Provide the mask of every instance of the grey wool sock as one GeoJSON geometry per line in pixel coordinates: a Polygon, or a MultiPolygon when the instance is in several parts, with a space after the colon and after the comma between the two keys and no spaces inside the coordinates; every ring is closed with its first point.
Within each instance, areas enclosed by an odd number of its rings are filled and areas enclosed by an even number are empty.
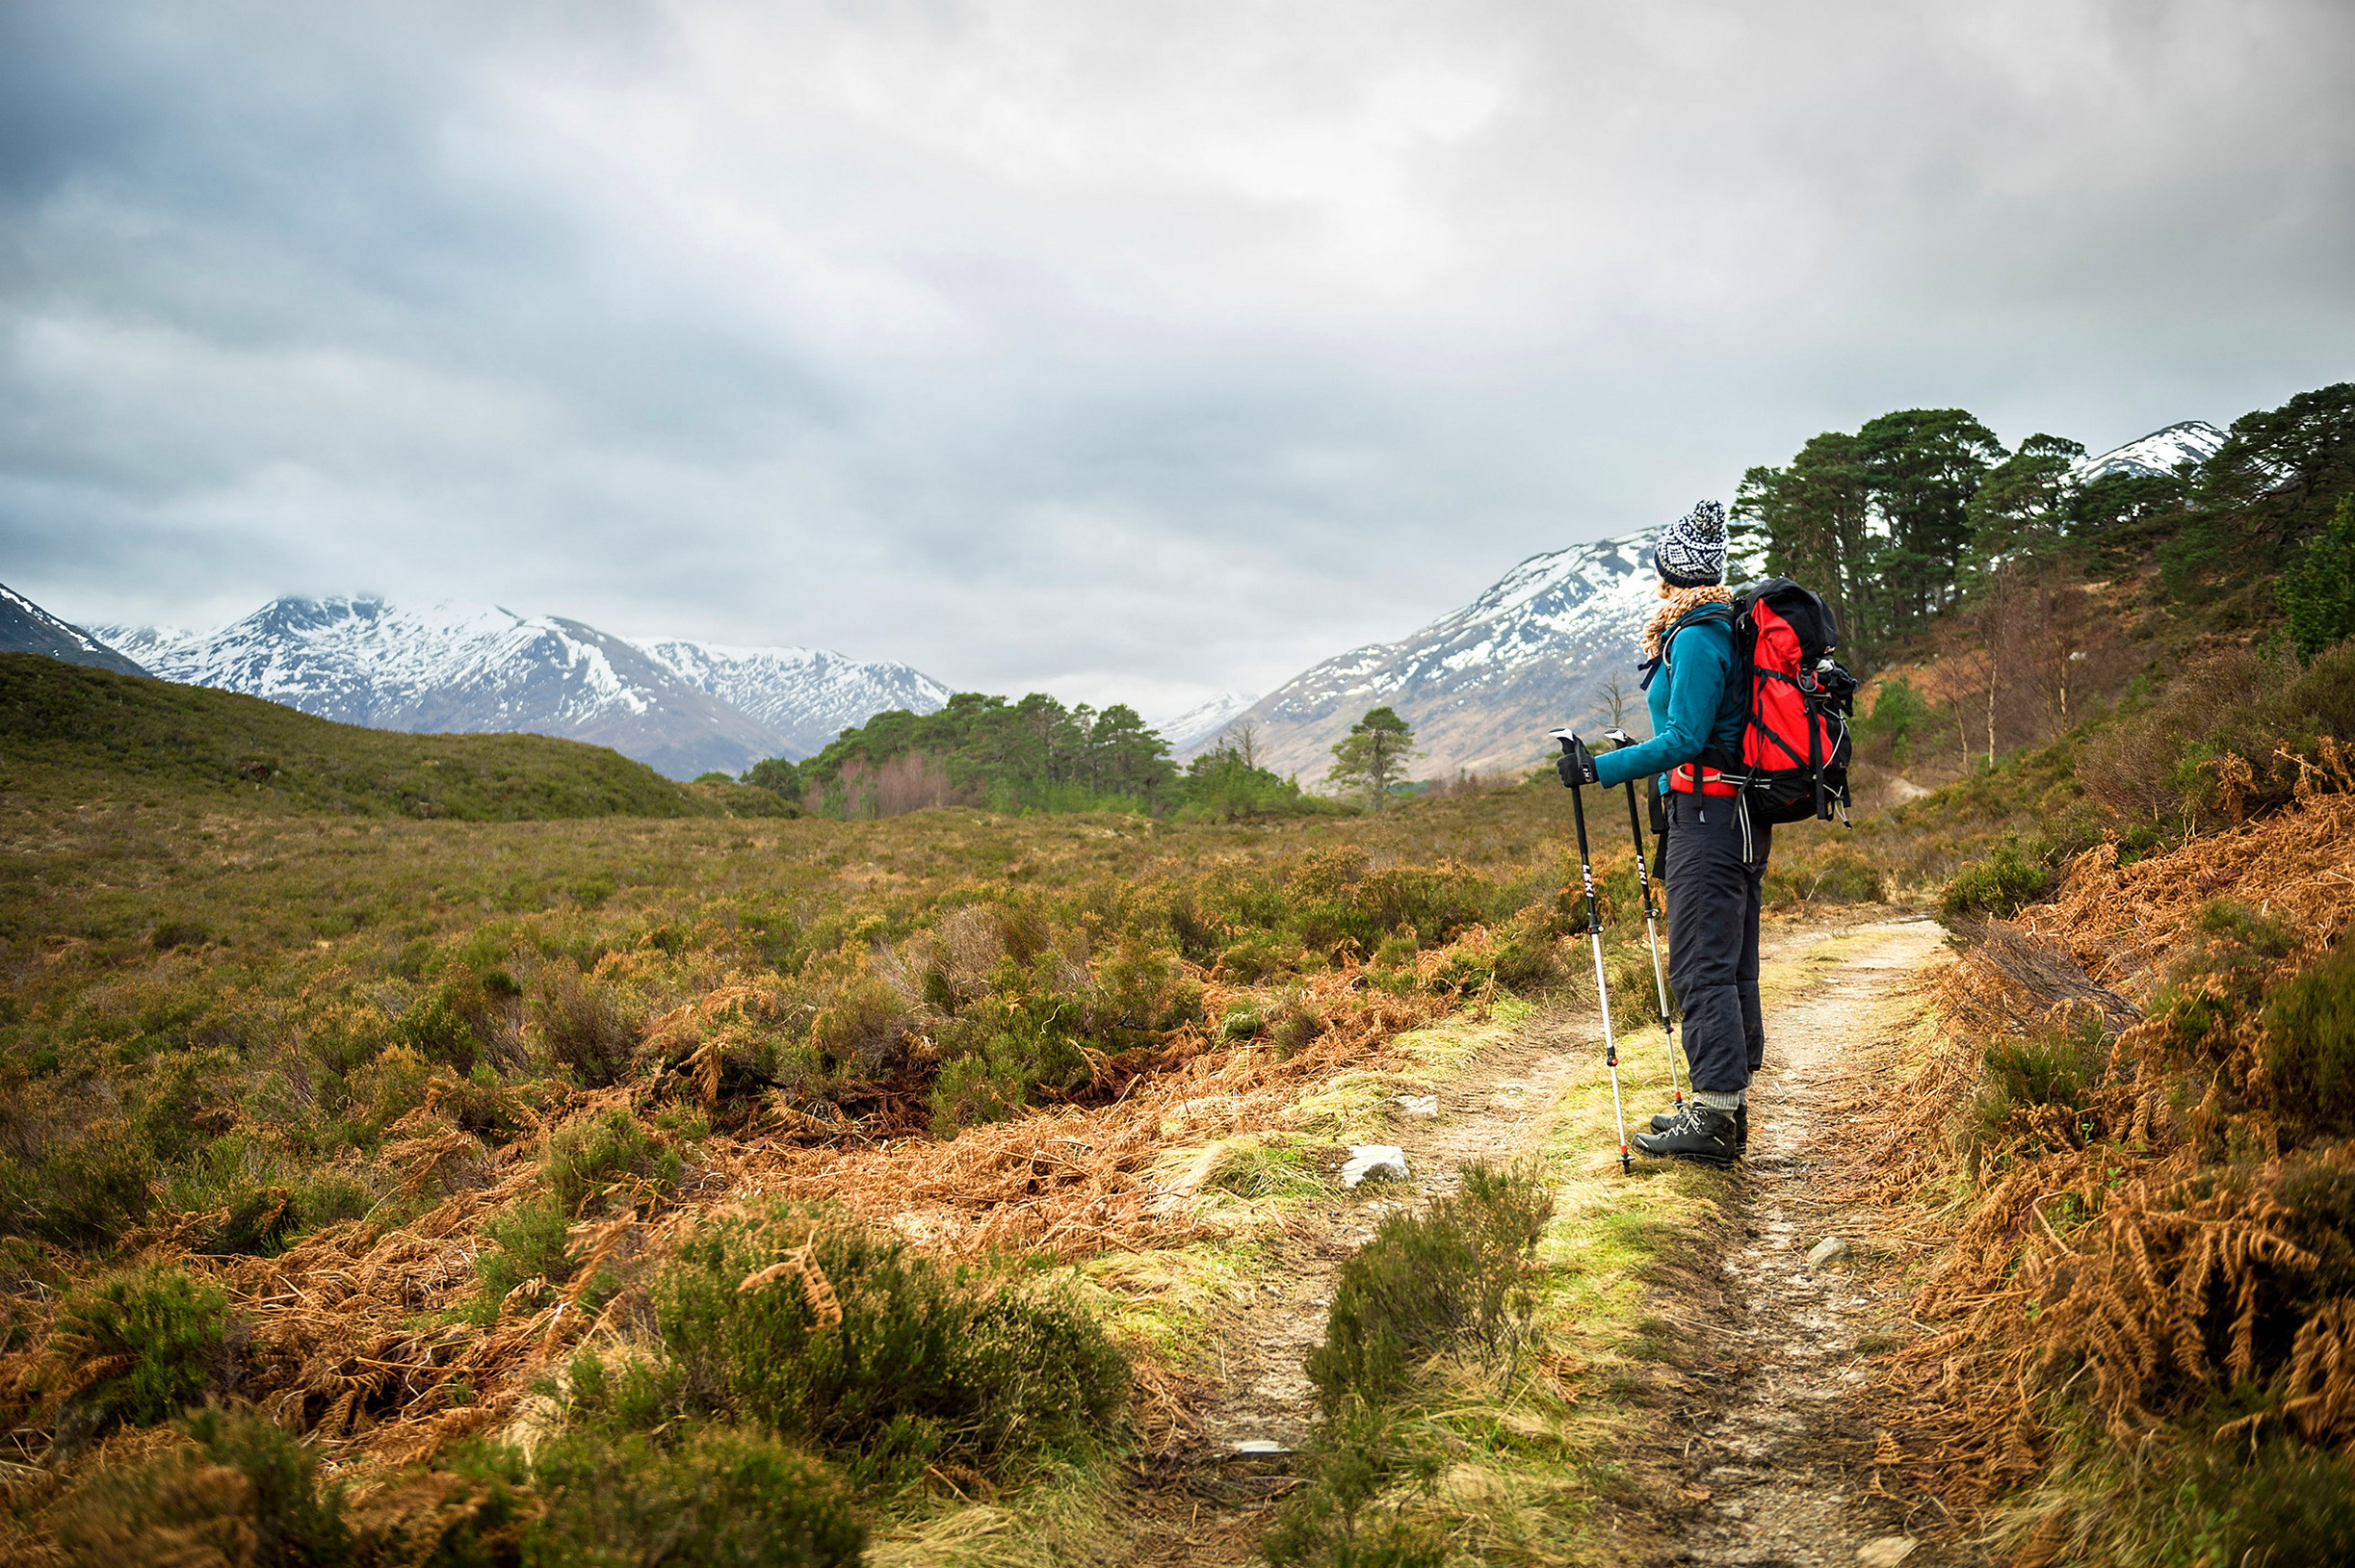
{"type": "Polygon", "coordinates": [[[1702,1090],[1695,1088],[1690,1096],[1696,1105],[1730,1115],[1743,1105],[1743,1091],[1717,1091],[1702,1090]]]}

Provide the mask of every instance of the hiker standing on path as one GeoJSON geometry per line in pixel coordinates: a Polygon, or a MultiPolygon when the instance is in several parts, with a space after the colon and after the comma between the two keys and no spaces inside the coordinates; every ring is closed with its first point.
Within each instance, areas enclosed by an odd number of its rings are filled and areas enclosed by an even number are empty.
{"type": "Polygon", "coordinates": [[[1653,739],[1597,756],[1573,737],[1557,765],[1565,784],[1614,787],[1648,774],[1666,775],[1664,846],[1670,983],[1684,1012],[1683,1038],[1692,1093],[1682,1113],[1654,1116],[1652,1132],[1635,1137],[1634,1146],[1649,1155],[1726,1165],[1738,1159],[1747,1135],[1746,1086],[1763,1062],[1764,1035],[1759,983],[1761,884],[1771,846],[1771,824],[1754,816],[1742,788],[1718,778],[1717,765],[1740,770],[1750,692],[1749,670],[1738,668],[1730,589],[1724,586],[1727,553],[1726,512],[1718,502],[1705,501],[1662,530],[1654,549],[1662,602],[1644,628],[1642,649],[1653,739]]]}

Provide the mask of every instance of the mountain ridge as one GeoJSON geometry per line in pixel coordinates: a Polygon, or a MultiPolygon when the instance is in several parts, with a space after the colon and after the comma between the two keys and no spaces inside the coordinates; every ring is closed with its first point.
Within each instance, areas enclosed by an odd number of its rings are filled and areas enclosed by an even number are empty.
{"type": "Polygon", "coordinates": [[[1543,758],[1546,729],[1603,713],[1602,682],[1623,666],[1626,692],[1635,690],[1633,643],[1657,596],[1648,533],[1604,539],[1529,556],[1470,603],[1394,641],[1366,644],[1323,661],[1272,692],[1231,722],[1253,724],[1263,767],[1321,778],[1334,743],[1371,707],[1390,705],[1415,728],[1420,754],[1411,771],[1426,776],[1519,771],[1543,758]]]}
{"type": "Polygon", "coordinates": [[[37,654],[124,674],[143,675],[148,671],[118,649],[81,628],[61,619],[4,585],[0,585],[0,651],[37,654]]]}
{"type": "Polygon", "coordinates": [[[859,663],[823,649],[725,647],[677,639],[629,640],[563,616],[522,616],[500,606],[455,601],[425,607],[399,606],[374,596],[282,597],[231,624],[204,633],[165,626],[105,628],[107,640],[136,649],[149,671],[166,679],[245,693],[339,721],[420,733],[533,732],[607,745],[677,779],[716,771],[735,774],[765,757],[810,755],[841,730],[887,708],[945,703],[946,688],[903,665],[859,663]]]}

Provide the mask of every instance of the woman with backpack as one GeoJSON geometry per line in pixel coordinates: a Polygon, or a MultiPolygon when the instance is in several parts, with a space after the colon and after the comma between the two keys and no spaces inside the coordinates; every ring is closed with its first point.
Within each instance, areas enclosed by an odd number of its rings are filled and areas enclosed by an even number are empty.
{"type": "Polygon", "coordinates": [[[1762,882],[1771,845],[1771,824],[1752,810],[1742,786],[1723,780],[1704,757],[1739,770],[1751,700],[1751,672],[1737,651],[1733,594],[1724,584],[1727,556],[1726,515],[1720,503],[1705,501],[1662,530],[1654,549],[1661,602],[1642,633],[1645,689],[1654,738],[1596,756],[1573,736],[1557,765],[1565,785],[1613,788],[1645,775],[1665,775],[1665,873],[1670,982],[1683,1011],[1683,1038],[1693,1093],[1681,1113],[1654,1116],[1652,1131],[1632,1140],[1646,1155],[1731,1165],[1747,1137],[1746,1087],[1763,1059],[1759,928],[1762,882]]]}

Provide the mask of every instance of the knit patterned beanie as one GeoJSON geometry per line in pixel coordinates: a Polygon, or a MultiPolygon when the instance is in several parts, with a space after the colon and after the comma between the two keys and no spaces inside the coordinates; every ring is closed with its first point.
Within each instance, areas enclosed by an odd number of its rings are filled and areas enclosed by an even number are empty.
{"type": "Polygon", "coordinates": [[[1714,500],[1702,500],[1690,511],[1662,529],[1655,548],[1656,566],[1662,579],[1672,587],[1688,588],[1720,584],[1724,578],[1727,556],[1727,530],[1723,505],[1714,500]]]}

